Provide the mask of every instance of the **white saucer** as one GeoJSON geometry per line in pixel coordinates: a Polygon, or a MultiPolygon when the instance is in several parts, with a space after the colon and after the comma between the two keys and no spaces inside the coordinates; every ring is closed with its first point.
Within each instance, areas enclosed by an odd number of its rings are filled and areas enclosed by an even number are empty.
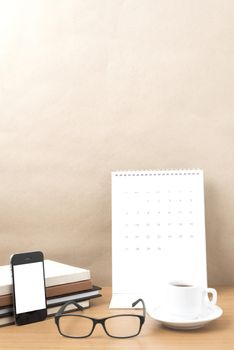
{"type": "Polygon", "coordinates": [[[223,313],[223,311],[219,306],[215,305],[210,305],[206,307],[205,307],[201,314],[197,317],[193,319],[187,319],[175,316],[168,313],[160,307],[155,308],[147,310],[147,313],[154,319],[158,321],[165,326],[173,329],[182,330],[191,330],[203,327],[204,326],[208,323],[220,317],[223,313]]]}

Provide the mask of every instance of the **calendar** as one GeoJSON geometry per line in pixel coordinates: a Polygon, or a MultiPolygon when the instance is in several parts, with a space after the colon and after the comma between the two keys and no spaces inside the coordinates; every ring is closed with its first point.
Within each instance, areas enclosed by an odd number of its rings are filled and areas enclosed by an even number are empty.
{"type": "Polygon", "coordinates": [[[148,171],[117,171],[112,173],[112,293],[111,308],[117,308],[130,307],[131,303],[138,297],[142,297],[150,291],[160,294],[161,287],[170,281],[186,281],[193,284],[207,286],[206,248],[205,231],[204,187],[202,170],[168,170],[148,171]]]}

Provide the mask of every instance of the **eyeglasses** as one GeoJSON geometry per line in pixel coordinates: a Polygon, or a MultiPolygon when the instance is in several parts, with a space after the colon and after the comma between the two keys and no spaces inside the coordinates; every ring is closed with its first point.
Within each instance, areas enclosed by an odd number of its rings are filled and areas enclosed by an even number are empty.
{"type": "Polygon", "coordinates": [[[101,324],[103,327],[106,334],[111,337],[116,338],[129,338],[137,336],[140,332],[143,325],[145,321],[145,305],[143,299],[137,299],[132,305],[132,307],[136,306],[140,301],[143,306],[143,315],[131,314],[121,314],[103,318],[93,318],[78,314],[65,314],[67,306],[73,304],[79,311],[83,311],[83,307],[74,301],[70,301],[64,304],[55,315],[55,322],[57,326],[59,333],[63,336],[71,338],[82,338],[89,337],[93,332],[97,324],[101,324]]]}

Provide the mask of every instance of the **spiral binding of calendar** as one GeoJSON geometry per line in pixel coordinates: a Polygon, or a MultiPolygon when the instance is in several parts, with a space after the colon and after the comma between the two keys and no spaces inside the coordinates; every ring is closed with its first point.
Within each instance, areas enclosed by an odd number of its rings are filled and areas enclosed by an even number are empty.
{"type": "Polygon", "coordinates": [[[149,169],[151,170],[120,170],[114,171],[113,170],[112,175],[117,176],[167,176],[171,175],[169,176],[192,175],[199,175],[203,171],[200,169],[165,169],[153,170],[149,169]]]}

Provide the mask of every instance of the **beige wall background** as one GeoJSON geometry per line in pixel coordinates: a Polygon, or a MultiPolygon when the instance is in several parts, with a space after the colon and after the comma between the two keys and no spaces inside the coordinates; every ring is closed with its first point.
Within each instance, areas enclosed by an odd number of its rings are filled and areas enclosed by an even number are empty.
{"type": "Polygon", "coordinates": [[[111,170],[125,169],[203,168],[205,176],[205,187],[208,275],[210,284],[234,284],[234,225],[233,146],[234,140],[233,96],[234,28],[233,21],[234,9],[232,0],[128,0],[97,1],[85,0],[52,0],[48,1],[0,0],[0,239],[0,264],[8,264],[11,253],[41,249],[47,258],[90,268],[94,282],[103,285],[111,284],[111,170]]]}

